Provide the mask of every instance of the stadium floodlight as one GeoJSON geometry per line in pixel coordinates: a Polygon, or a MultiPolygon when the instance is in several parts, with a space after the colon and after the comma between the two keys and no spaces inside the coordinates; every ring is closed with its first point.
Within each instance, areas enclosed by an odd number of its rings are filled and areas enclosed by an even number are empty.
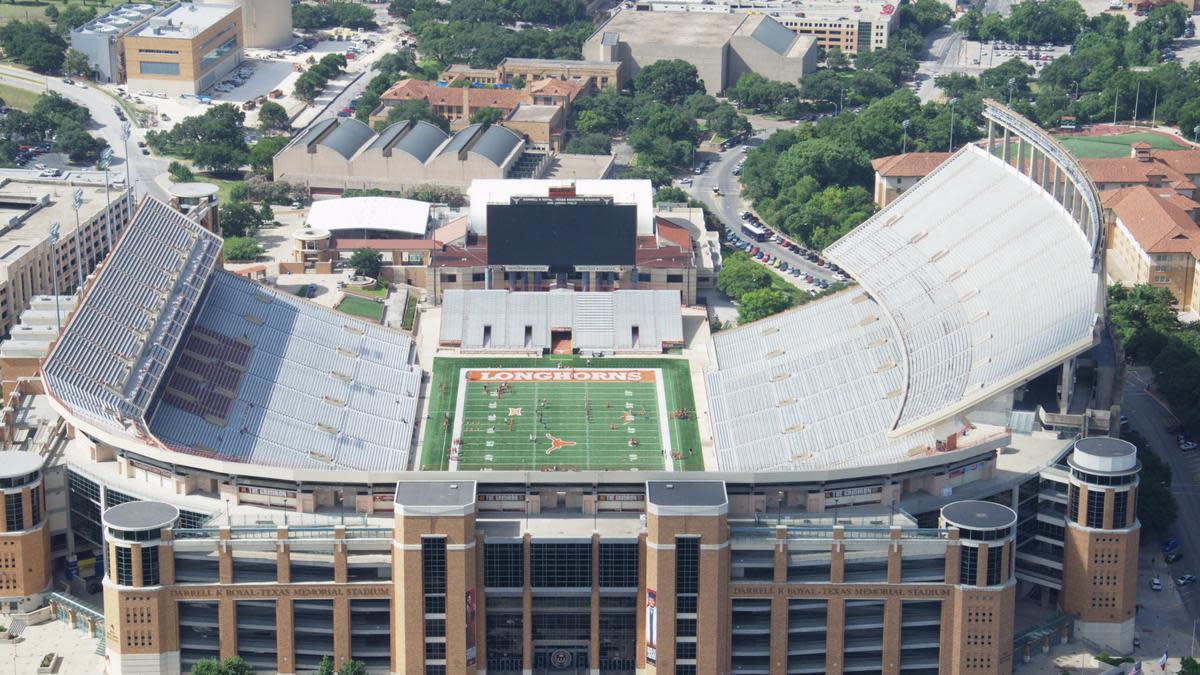
{"type": "Polygon", "coordinates": [[[104,172],[104,178],[106,201],[106,207],[105,218],[107,239],[106,243],[105,252],[110,251],[114,241],[113,234],[109,177],[109,168],[113,153],[111,147],[106,147],[102,152],[100,156],[100,166],[104,172]]]}
{"type": "Polygon", "coordinates": [[[1011,107],[1013,90],[1016,82],[1015,78],[1008,78],[1007,84],[1009,92],[1008,99],[1008,105],[1011,107]]]}
{"type": "Polygon", "coordinates": [[[82,188],[77,188],[72,195],[72,207],[75,213],[76,227],[75,237],[76,251],[76,263],[78,272],[79,284],[79,292],[82,294],[84,286],[84,278],[82,248],[82,229],[80,223],[79,212],[83,203],[83,192],[82,188]]]}
{"type": "MultiPolygon", "coordinates": [[[[131,135],[132,128],[130,122],[127,121],[122,124],[121,131],[121,136],[123,141],[124,151],[124,158],[126,165],[126,189],[130,196],[130,201],[132,202],[132,190],[133,188],[130,171],[131,161],[128,149],[128,141],[131,135]]],[[[132,210],[132,203],[128,206],[132,210]]]]}
{"type": "Polygon", "coordinates": [[[58,258],[57,246],[60,236],[60,222],[55,222],[51,225],[49,241],[51,246],[52,264],[52,279],[55,299],[56,321],[57,331],[61,334],[61,315],[59,301],[59,287],[58,268],[57,264],[58,258]]]}

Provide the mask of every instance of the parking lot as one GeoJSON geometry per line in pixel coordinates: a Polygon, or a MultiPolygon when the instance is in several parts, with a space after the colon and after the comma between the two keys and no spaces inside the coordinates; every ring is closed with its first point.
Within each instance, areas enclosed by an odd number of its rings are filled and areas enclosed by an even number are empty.
{"type": "Polygon", "coordinates": [[[815,252],[809,250],[776,234],[764,225],[751,213],[743,211],[741,229],[735,229],[732,225],[725,228],[726,243],[730,246],[746,253],[754,260],[764,265],[813,297],[831,286],[830,281],[805,271],[795,264],[783,258],[784,250],[810,263],[829,272],[835,283],[848,281],[848,277],[834,264],[823,259],[815,252]]]}
{"type": "Polygon", "coordinates": [[[997,66],[1015,57],[1038,70],[1055,59],[1069,53],[1069,46],[1033,45],[1018,43],[1007,43],[998,41],[986,42],[964,40],[960,51],[959,66],[975,66],[985,69],[997,66]]]}

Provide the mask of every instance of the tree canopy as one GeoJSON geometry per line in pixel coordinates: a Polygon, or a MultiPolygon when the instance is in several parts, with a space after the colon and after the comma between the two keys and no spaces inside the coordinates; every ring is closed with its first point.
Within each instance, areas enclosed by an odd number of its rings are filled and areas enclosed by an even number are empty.
{"type": "Polygon", "coordinates": [[[258,259],[263,253],[263,249],[254,237],[229,237],[224,240],[224,255],[227,260],[240,260],[249,261],[258,259]]]}
{"type": "Polygon", "coordinates": [[[62,37],[48,26],[40,21],[21,21],[17,20],[0,26],[0,45],[6,56],[40,73],[51,74],[60,72],[65,58],[66,44],[62,37]]]}
{"type": "Polygon", "coordinates": [[[262,225],[262,217],[250,202],[235,201],[230,203],[222,205],[220,211],[220,223],[223,236],[228,237],[249,237],[262,225]]]}
{"type": "Polygon", "coordinates": [[[168,131],[149,131],[146,136],[147,144],[162,154],[173,155],[189,159],[197,166],[220,173],[236,171],[247,162],[248,147],[243,134],[244,113],[233,104],[223,103],[208,108],[203,114],[182,119],[168,131]]]}
{"type": "Polygon", "coordinates": [[[279,103],[272,101],[266,101],[260,106],[258,114],[259,125],[259,129],[265,132],[274,131],[286,131],[290,129],[290,120],[285,109],[279,103]]]}
{"type": "Polygon", "coordinates": [[[382,265],[382,257],[379,252],[371,249],[359,249],[352,254],[349,263],[354,270],[356,276],[378,278],[382,265]]]}
{"type": "Polygon", "coordinates": [[[403,120],[420,121],[430,122],[445,131],[449,131],[449,121],[443,116],[433,111],[428,102],[424,100],[406,100],[386,108],[387,114],[384,121],[376,123],[376,129],[380,130],[385,127],[403,120]]]}
{"type": "Polygon", "coordinates": [[[472,112],[470,119],[470,123],[475,124],[490,125],[495,124],[503,119],[504,113],[500,109],[493,107],[483,107],[472,112]]]}
{"type": "Polygon", "coordinates": [[[193,665],[190,671],[190,675],[253,675],[253,670],[239,655],[220,661],[214,658],[205,658],[193,665]]]}
{"type": "Polygon", "coordinates": [[[334,1],[320,5],[303,3],[294,5],[292,11],[293,27],[309,30],[341,26],[348,28],[375,28],[377,24],[374,19],[374,13],[369,6],[350,2],[334,1]]]}

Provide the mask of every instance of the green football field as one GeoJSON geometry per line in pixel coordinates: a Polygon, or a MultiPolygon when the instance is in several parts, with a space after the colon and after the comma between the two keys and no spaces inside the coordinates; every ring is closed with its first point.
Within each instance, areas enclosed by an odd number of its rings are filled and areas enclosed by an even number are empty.
{"type": "Polygon", "coordinates": [[[594,359],[592,369],[584,358],[550,357],[543,359],[438,358],[434,363],[429,412],[420,468],[430,470],[665,470],[669,460],[675,470],[699,469],[703,466],[687,362],[679,359],[594,359]],[[684,419],[673,413],[682,408],[688,414],[684,419]]]}
{"type": "Polygon", "coordinates": [[[1146,142],[1157,150],[1184,150],[1185,146],[1162,134],[1147,132],[1129,132],[1112,135],[1096,136],[1067,136],[1057,138],[1071,153],[1080,158],[1102,158],[1129,157],[1131,145],[1137,142],[1146,142]]]}

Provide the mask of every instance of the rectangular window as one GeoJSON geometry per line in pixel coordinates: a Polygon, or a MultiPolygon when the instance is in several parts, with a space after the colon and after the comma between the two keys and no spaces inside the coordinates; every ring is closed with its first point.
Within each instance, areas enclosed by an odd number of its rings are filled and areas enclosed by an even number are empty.
{"type": "Polygon", "coordinates": [[[531,548],[531,583],[534,588],[565,588],[592,587],[591,543],[568,543],[564,544],[532,543],[531,548]]]}
{"type": "Polygon", "coordinates": [[[1087,527],[1094,528],[1103,528],[1104,494],[1102,491],[1094,490],[1088,490],[1088,494],[1085,523],[1087,527]]]}
{"type": "Polygon", "coordinates": [[[132,565],[132,553],[131,549],[120,546],[116,547],[115,579],[118,585],[128,586],[132,586],[133,582],[132,565]]]}
{"type": "Polygon", "coordinates": [[[1073,484],[1069,488],[1069,519],[1074,522],[1078,522],[1079,513],[1080,491],[1080,487],[1073,484]]]}
{"type": "Polygon", "coordinates": [[[423,591],[425,595],[444,595],[446,591],[446,540],[442,537],[422,537],[422,546],[423,591]]]}
{"type": "Polygon", "coordinates": [[[442,281],[448,283],[453,283],[457,282],[457,274],[442,274],[442,281]]]}
{"type": "Polygon", "coordinates": [[[603,588],[636,588],[638,584],[638,543],[601,543],[600,547],[599,568],[599,585],[603,588]]]}
{"type": "Polygon", "coordinates": [[[485,281],[486,273],[472,273],[472,282],[481,282],[485,281]]]}
{"type": "Polygon", "coordinates": [[[978,548],[966,545],[960,545],[960,584],[975,585],[977,576],[978,552],[978,548]]]}
{"type": "Polygon", "coordinates": [[[177,55],[180,53],[176,50],[167,50],[153,49],[139,48],[138,52],[142,54],[158,54],[173,55],[177,55]]]}
{"type": "Polygon", "coordinates": [[[1127,490],[1114,493],[1114,514],[1112,528],[1116,529],[1126,528],[1127,524],[1129,495],[1127,490]]]}
{"type": "Polygon", "coordinates": [[[20,492],[5,494],[5,507],[6,511],[5,524],[7,532],[16,532],[24,529],[23,507],[22,496],[20,492]]]}
{"type": "Polygon", "coordinates": [[[677,594],[698,594],[699,580],[699,558],[700,542],[699,537],[676,537],[676,566],[677,594]]]}
{"type": "Polygon", "coordinates": [[[180,64],[173,62],[143,61],[139,61],[139,71],[141,75],[180,76],[180,64]]]}
{"type": "Polygon", "coordinates": [[[666,281],[669,283],[683,283],[683,274],[666,274],[666,281]]]}
{"type": "Polygon", "coordinates": [[[522,543],[490,543],[485,545],[484,552],[484,585],[488,588],[520,588],[524,586],[524,556],[522,543]]]}
{"type": "Polygon", "coordinates": [[[160,584],[159,565],[159,550],[158,546],[148,546],[141,549],[142,586],[156,586],[160,584]]]}
{"type": "Polygon", "coordinates": [[[441,660],[446,658],[445,642],[425,642],[425,658],[428,659],[441,660]]]}
{"type": "Polygon", "coordinates": [[[1001,584],[1003,547],[1001,546],[996,546],[988,548],[987,569],[987,585],[992,586],[1001,584]]]}
{"type": "Polygon", "coordinates": [[[31,526],[35,526],[39,524],[41,516],[41,486],[37,486],[32,489],[30,494],[31,500],[31,526]]]}
{"type": "Polygon", "coordinates": [[[212,50],[208,52],[202,57],[199,65],[200,71],[205,71],[223,59],[228,53],[236,48],[238,37],[235,35],[212,50]]]}

